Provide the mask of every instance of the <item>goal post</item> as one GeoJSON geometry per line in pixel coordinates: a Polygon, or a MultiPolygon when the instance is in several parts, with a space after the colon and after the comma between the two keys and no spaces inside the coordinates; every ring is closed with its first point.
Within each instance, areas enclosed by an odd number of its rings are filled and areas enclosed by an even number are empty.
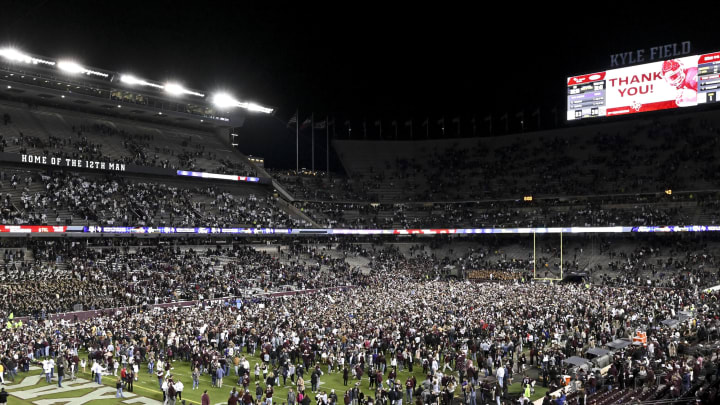
{"type": "Polygon", "coordinates": [[[560,273],[560,278],[544,277],[537,277],[537,266],[536,243],[536,232],[533,232],[533,279],[541,281],[561,281],[563,278],[563,232],[560,232],[560,263],[559,267],[560,273]]]}

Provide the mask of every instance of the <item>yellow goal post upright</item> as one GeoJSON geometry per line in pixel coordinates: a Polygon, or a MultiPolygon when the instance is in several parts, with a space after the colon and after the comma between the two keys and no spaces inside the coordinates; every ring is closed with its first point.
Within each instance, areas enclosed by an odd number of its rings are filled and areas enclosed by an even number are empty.
{"type": "Polygon", "coordinates": [[[560,236],[560,278],[542,277],[538,278],[536,274],[537,269],[536,266],[536,232],[533,232],[533,279],[540,281],[561,281],[563,278],[563,231],[559,232],[560,236]]]}

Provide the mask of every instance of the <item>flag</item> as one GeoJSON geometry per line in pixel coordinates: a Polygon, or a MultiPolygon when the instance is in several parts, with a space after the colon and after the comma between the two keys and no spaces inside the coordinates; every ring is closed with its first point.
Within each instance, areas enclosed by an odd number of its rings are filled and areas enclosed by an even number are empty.
{"type": "Polygon", "coordinates": [[[298,119],[297,114],[297,110],[294,115],[290,118],[287,124],[287,126],[288,128],[292,126],[293,124],[297,124],[298,119]]]}
{"type": "Polygon", "coordinates": [[[429,121],[429,118],[425,118],[427,119],[422,123],[422,126],[427,126],[429,121]]]}
{"type": "Polygon", "coordinates": [[[351,124],[350,120],[346,120],[344,123],[345,126],[350,126],[351,124]]]}
{"type": "Polygon", "coordinates": [[[452,123],[460,123],[460,117],[456,117],[452,119],[452,123]]]}
{"type": "Polygon", "coordinates": [[[376,120],[374,123],[375,126],[381,126],[381,122],[380,120],[376,120]]]}
{"type": "Polygon", "coordinates": [[[312,125],[312,121],[311,117],[309,117],[305,119],[301,125],[301,129],[305,129],[311,126],[312,125]]]}
{"type": "Polygon", "coordinates": [[[412,120],[409,120],[405,122],[405,126],[412,126],[412,120]]]}
{"type": "Polygon", "coordinates": [[[521,111],[515,114],[516,119],[517,118],[520,120],[521,130],[524,131],[524,111],[521,111]]]}
{"type": "Polygon", "coordinates": [[[315,129],[325,129],[327,124],[326,125],[326,121],[320,121],[315,123],[315,129]]]}
{"type": "Polygon", "coordinates": [[[391,123],[392,126],[397,127],[397,121],[395,120],[394,119],[391,123]]]}
{"type": "Polygon", "coordinates": [[[541,127],[541,123],[540,108],[538,107],[531,115],[531,117],[537,117],[537,127],[539,128],[541,127]]]}
{"type": "Polygon", "coordinates": [[[444,125],[445,120],[443,116],[442,118],[437,121],[437,124],[443,126],[444,126],[444,125]]]}

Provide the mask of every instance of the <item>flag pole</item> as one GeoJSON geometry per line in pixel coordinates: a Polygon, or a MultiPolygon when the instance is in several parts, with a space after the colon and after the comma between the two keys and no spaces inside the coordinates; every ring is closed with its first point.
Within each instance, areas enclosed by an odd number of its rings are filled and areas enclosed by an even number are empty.
{"type": "Polygon", "coordinates": [[[311,133],[311,149],[312,147],[311,154],[311,158],[312,160],[311,165],[311,169],[314,174],[315,170],[315,164],[314,157],[315,153],[314,144],[314,128],[315,130],[314,123],[314,113],[311,113],[311,128],[312,126],[311,133]]]}
{"type": "Polygon", "coordinates": [[[296,173],[300,172],[299,171],[299,119],[300,121],[299,114],[299,109],[300,108],[296,109],[296,173]]]}
{"type": "Polygon", "coordinates": [[[330,123],[329,120],[329,116],[326,116],[326,175],[329,175],[329,127],[330,123]]]}

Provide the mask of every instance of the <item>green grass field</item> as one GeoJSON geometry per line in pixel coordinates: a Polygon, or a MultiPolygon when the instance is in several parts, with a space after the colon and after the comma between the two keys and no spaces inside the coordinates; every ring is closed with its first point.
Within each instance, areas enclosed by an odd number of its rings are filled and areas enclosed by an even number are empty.
{"type": "MultiPolygon", "coordinates": [[[[113,390],[104,394],[106,399],[84,400],[80,398],[97,389],[98,385],[94,384],[90,388],[76,389],[64,388],[57,392],[44,394],[41,392],[31,399],[21,399],[13,392],[20,391],[50,389],[43,377],[36,384],[16,389],[11,385],[7,387],[12,397],[8,404],[24,404],[47,405],[55,403],[68,403],[73,405],[96,404],[116,404],[122,401],[143,403],[136,398],[124,400],[114,398],[116,377],[103,376],[103,384],[113,390]],[[71,402],[68,398],[74,398],[71,402]]],[[[202,392],[207,389],[212,404],[226,403],[232,388],[237,386],[237,380],[231,367],[230,371],[231,375],[225,378],[222,388],[211,387],[211,376],[205,374],[201,376],[199,390],[193,390],[189,363],[182,361],[174,361],[172,373],[176,380],[182,381],[185,387],[181,397],[189,404],[200,404],[202,392]]],[[[342,372],[327,373],[327,366],[322,366],[324,374],[320,379],[320,389],[329,393],[331,389],[335,389],[339,404],[343,404],[343,396],[346,390],[351,389],[356,382],[360,382],[360,388],[366,396],[375,397],[374,391],[370,390],[367,376],[363,377],[362,381],[350,379],[347,386],[343,386],[342,372]]],[[[138,379],[134,384],[134,395],[155,400],[162,402],[163,397],[156,376],[147,373],[147,367],[144,363],[140,368],[138,379]]],[[[281,385],[274,388],[273,402],[279,405],[286,402],[288,389],[296,390],[288,378],[287,382],[288,386],[283,386],[280,378],[281,385]]],[[[26,378],[40,374],[40,370],[35,370],[28,373],[20,373],[16,379],[16,385],[26,378]]],[[[425,378],[421,367],[413,367],[413,373],[420,384],[425,378]]],[[[315,404],[315,395],[310,392],[310,380],[309,373],[305,372],[306,390],[315,404]]],[[[547,389],[537,386],[532,400],[542,397],[547,389]]],[[[514,383],[509,388],[509,393],[516,394],[521,392],[520,383],[514,383]]],[[[398,372],[398,378],[403,384],[410,374],[407,370],[398,372]]],[[[88,368],[86,373],[79,372],[78,377],[90,381],[91,375],[88,368]]],[[[258,356],[246,356],[252,366],[260,361],[258,356]]],[[[251,375],[250,393],[254,396],[255,390],[254,375],[251,375]]],[[[57,381],[53,380],[52,386],[57,386],[57,381]]],[[[456,395],[461,395],[458,387],[456,395]]],[[[264,388],[265,384],[260,381],[260,385],[264,388]]],[[[67,380],[62,383],[67,386],[67,380]]]]}

